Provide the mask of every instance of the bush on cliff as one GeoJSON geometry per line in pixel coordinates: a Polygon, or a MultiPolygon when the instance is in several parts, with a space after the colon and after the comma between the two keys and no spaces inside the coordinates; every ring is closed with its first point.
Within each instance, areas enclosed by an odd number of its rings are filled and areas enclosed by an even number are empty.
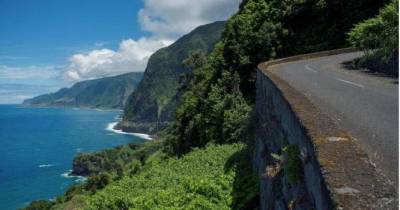
{"type": "Polygon", "coordinates": [[[47,210],[51,209],[51,208],[54,204],[53,202],[45,200],[39,200],[37,201],[33,201],[29,206],[24,209],[27,210],[47,210]]]}
{"type": "Polygon", "coordinates": [[[101,173],[107,172],[112,173],[116,173],[120,175],[124,172],[129,171],[131,172],[139,170],[142,165],[145,164],[145,160],[154,153],[158,151],[162,147],[162,143],[158,141],[152,141],[141,144],[136,144],[132,143],[127,145],[119,146],[111,149],[107,149],[100,152],[90,153],[85,153],[79,154],[74,158],[73,163],[73,169],[72,173],[76,175],[88,176],[93,175],[97,175],[101,173]]]}
{"type": "Polygon", "coordinates": [[[398,0],[395,0],[380,10],[379,15],[375,17],[362,22],[358,24],[350,31],[348,40],[353,46],[358,47],[364,50],[365,56],[357,62],[359,66],[368,68],[375,71],[382,71],[388,73],[398,75],[398,42],[399,44],[398,35],[399,26],[398,17],[398,0]]]}

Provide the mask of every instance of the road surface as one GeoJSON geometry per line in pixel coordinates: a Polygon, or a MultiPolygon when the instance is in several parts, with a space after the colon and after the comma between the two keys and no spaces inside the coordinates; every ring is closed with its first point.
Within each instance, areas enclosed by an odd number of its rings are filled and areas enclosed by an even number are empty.
{"type": "Polygon", "coordinates": [[[359,53],[349,53],[307,60],[296,61],[275,66],[274,74],[285,80],[294,88],[302,93],[323,112],[326,113],[334,119],[342,129],[347,131],[358,141],[368,154],[371,160],[381,172],[393,182],[398,183],[398,83],[398,79],[375,75],[359,70],[347,70],[340,64],[361,56],[363,54],[359,53]]]}

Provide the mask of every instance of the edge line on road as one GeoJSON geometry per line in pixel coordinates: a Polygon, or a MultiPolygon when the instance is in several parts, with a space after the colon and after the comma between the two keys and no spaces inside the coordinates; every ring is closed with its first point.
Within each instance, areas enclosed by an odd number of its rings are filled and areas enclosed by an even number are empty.
{"type": "Polygon", "coordinates": [[[364,85],[349,81],[338,78],[337,79],[337,80],[351,85],[356,86],[360,88],[364,88],[364,85]]]}

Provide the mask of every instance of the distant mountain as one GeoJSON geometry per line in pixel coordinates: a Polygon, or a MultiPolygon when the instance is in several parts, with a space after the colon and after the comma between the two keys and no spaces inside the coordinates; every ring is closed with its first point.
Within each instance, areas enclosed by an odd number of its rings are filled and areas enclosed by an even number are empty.
{"type": "Polygon", "coordinates": [[[136,132],[154,133],[164,126],[173,119],[178,96],[179,80],[180,76],[185,73],[189,73],[190,70],[184,67],[182,63],[188,56],[190,52],[200,50],[206,53],[212,51],[214,46],[219,39],[224,28],[225,22],[220,21],[198,27],[188,34],[182,37],[170,46],[161,49],[154,53],[150,58],[142,80],[137,88],[128,100],[124,110],[123,121],[116,126],[125,131],[136,132]]]}
{"type": "Polygon", "coordinates": [[[116,76],[84,81],[76,83],[70,88],[63,88],[55,93],[47,94],[28,99],[23,102],[23,105],[29,106],[50,107],[74,107],[93,108],[116,109],[122,109],[124,106],[129,96],[135,89],[143,77],[143,72],[134,72],[116,76]]]}

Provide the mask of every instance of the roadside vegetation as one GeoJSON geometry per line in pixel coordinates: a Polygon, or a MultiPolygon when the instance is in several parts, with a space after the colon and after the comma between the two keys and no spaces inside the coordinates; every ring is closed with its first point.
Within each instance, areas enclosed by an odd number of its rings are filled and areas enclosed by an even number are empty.
{"type": "Polygon", "coordinates": [[[365,54],[362,58],[355,61],[356,66],[367,68],[373,71],[382,72],[394,75],[398,75],[398,64],[399,54],[398,42],[399,44],[398,33],[399,28],[398,15],[398,0],[395,0],[390,3],[380,10],[379,15],[364,21],[358,24],[350,31],[348,40],[353,46],[358,47],[364,50],[365,54]]]}

